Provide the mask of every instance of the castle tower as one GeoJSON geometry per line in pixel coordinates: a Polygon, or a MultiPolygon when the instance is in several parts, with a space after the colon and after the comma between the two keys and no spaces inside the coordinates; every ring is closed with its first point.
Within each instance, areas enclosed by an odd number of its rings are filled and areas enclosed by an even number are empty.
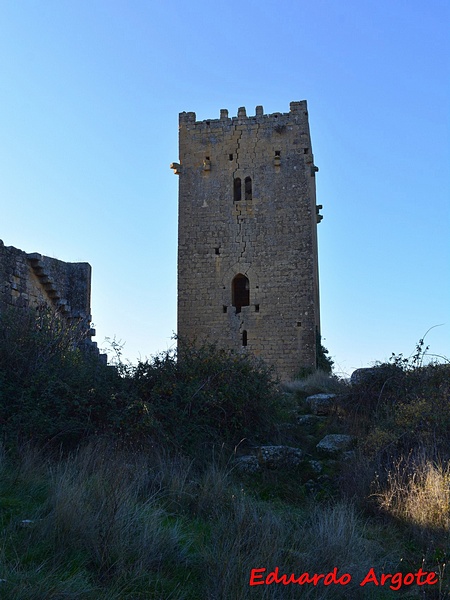
{"type": "Polygon", "coordinates": [[[292,379],[302,367],[316,367],[316,337],[320,329],[319,306],[317,224],[321,219],[316,206],[315,175],[306,101],[290,103],[290,112],[265,115],[261,106],[256,107],[256,115],[247,117],[245,108],[239,108],[237,117],[229,118],[227,110],[221,110],[219,119],[198,122],[193,112],[179,114],[179,162],[171,165],[179,178],[178,309],[178,334],[181,340],[214,341],[221,347],[253,353],[275,367],[282,380],[292,379]]]}

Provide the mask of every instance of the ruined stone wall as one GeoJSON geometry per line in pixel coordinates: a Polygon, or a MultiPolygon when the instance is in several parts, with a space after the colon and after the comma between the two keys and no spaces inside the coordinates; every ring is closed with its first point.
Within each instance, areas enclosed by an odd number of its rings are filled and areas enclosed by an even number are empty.
{"type": "Polygon", "coordinates": [[[36,253],[28,253],[13,247],[6,247],[0,239],[0,313],[10,307],[18,309],[33,308],[44,305],[56,312],[69,323],[79,323],[85,328],[88,343],[97,346],[90,339],[96,332],[90,328],[91,316],[90,304],[91,288],[91,266],[87,263],[68,263],[36,253]]]}
{"type": "Polygon", "coordinates": [[[289,113],[263,114],[262,106],[257,107],[255,116],[247,117],[245,108],[240,108],[237,117],[229,118],[227,110],[221,110],[220,119],[197,122],[195,113],[181,113],[179,119],[179,162],[172,165],[179,177],[178,318],[178,334],[180,338],[215,341],[226,348],[251,352],[275,366],[282,379],[293,378],[301,367],[314,367],[316,360],[316,333],[320,328],[319,310],[317,232],[318,213],[315,196],[315,175],[306,102],[291,102],[289,113]]]}

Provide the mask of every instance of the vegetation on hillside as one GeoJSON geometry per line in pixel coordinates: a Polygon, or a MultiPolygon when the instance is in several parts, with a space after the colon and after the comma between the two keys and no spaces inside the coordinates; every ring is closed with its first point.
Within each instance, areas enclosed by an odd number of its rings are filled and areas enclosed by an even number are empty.
{"type": "Polygon", "coordinates": [[[166,444],[176,449],[193,453],[203,444],[237,443],[248,436],[256,439],[269,433],[280,405],[280,394],[271,370],[248,354],[233,354],[210,345],[198,347],[185,345],[181,357],[174,351],[168,351],[133,367],[119,361],[115,367],[107,366],[96,353],[83,350],[82,335],[76,325],[69,327],[48,310],[26,312],[18,319],[16,311],[0,315],[0,421],[5,443],[33,441],[59,447],[70,447],[94,435],[110,435],[130,444],[166,444]]]}
{"type": "Polygon", "coordinates": [[[282,389],[271,371],[248,356],[225,352],[213,346],[184,348],[182,356],[170,351],[135,366],[119,363],[114,367],[106,366],[95,354],[81,351],[82,336],[75,326],[67,329],[54,315],[44,312],[0,315],[0,424],[2,434],[0,460],[0,596],[6,599],[221,600],[313,598],[447,598],[449,586],[446,565],[450,550],[450,366],[447,361],[423,365],[423,340],[411,360],[394,355],[389,363],[377,365],[352,386],[321,370],[282,389]],[[296,467],[247,475],[236,470],[235,454],[262,443],[282,443],[303,448],[306,460],[296,467]],[[359,445],[344,461],[325,460],[320,474],[314,473],[315,444],[325,433],[355,434],[359,445]],[[271,572],[278,566],[278,575],[334,573],[352,575],[348,584],[261,584],[261,569],[271,572]],[[333,413],[307,425],[298,425],[298,414],[306,411],[305,396],[320,392],[337,393],[333,413]],[[436,584],[417,586],[418,569],[434,574],[436,584]],[[383,585],[375,585],[372,578],[385,572],[393,576],[383,585]],[[372,568],[374,575],[367,585],[359,586],[372,568]]]}

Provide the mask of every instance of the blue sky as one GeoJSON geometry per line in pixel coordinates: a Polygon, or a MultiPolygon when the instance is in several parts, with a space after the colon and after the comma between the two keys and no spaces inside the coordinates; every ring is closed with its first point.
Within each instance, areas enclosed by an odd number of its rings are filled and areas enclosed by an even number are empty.
{"type": "Polygon", "coordinates": [[[450,356],[450,221],[449,44],[450,7],[447,0],[346,0],[281,0],[277,3],[252,0],[217,2],[81,0],[25,1],[0,4],[0,238],[8,245],[70,261],[87,261],[93,266],[92,311],[100,346],[107,336],[125,342],[124,355],[133,361],[172,347],[176,323],[177,181],[168,165],[178,159],[178,112],[195,111],[199,120],[219,117],[220,108],[228,108],[232,117],[242,105],[250,116],[261,103],[265,112],[288,112],[290,101],[307,99],[317,175],[317,202],[323,205],[324,220],[319,227],[322,333],[338,372],[346,373],[389,357],[392,352],[409,355],[420,337],[433,325],[444,324],[428,333],[430,352],[450,356]]]}

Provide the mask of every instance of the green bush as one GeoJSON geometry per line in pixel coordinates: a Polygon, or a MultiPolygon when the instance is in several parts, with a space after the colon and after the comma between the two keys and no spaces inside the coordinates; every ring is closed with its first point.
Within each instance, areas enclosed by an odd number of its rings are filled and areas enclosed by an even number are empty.
{"type": "Polygon", "coordinates": [[[149,432],[161,439],[170,440],[180,449],[187,450],[197,447],[203,443],[220,442],[238,443],[242,438],[250,437],[254,439],[269,432],[275,417],[279,395],[272,371],[249,355],[238,354],[220,349],[214,345],[195,346],[184,343],[181,351],[169,351],[152,359],[138,364],[133,375],[133,387],[138,400],[129,409],[128,431],[142,430],[144,422],[149,428],[149,432]]]}
{"type": "Polygon", "coordinates": [[[211,346],[194,347],[184,344],[182,353],[169,352],[125,368],[119,356],[116,366],[106,366],[95,352],[88,351],[83,343],[83,332],[76,326],[71,327],[50,310],[35,310],[0,314],[0,422],[7,439],[14,442],[30,440],[74,444],[90,435],[109,433],[120,435],[129,442],[148,442],[167,443],[180,449],[198,449],[199,445],[228,442],[237,443],[244,437],[257,437],[270,431],[278,398],[276,384],[271,371],[248,355],[230,353],[211,346]]]}
{"type": "Polygon", "coordinates": [[[328,349],[324,347],[321,341],[321,335],[316,331],[316,369],[320,370],[326,373],[331,375],[334,362],[329,355],[328,349]]]}
{"type": "Polygon", "coordinates": [[[47,308],[37,310],[4,312],[0,316],[0,423],[7,440],[12,441],[31,439],[44,442],[55,440],[59,443],[73,443],[89,434],[109,431],[119,426],[119,419],[123,403],[121,396],[122,383],[116,371],[106,366],[95,352],[89,351],[83,341],[83,331],[76,325],[70,326],[47,308]]]}
{"type": "Polygon", "coordinates": [[[448,450],[450,425],[450,364],[432,364],[410,368],[410,364],[401,364],[397,361],[392,364],[382,364],[375,366],[359,384],[352,385],[344,403],[347,413],[353,416],[355,426],[358,430],[353,432],[364,440],[360,445],[367,448],[369,454],[383,452],[388,448],[391,455],[407,452],[412,448],[416,448],[419,444],[429,448],[441,456],[449,456],[448,450]]]}

